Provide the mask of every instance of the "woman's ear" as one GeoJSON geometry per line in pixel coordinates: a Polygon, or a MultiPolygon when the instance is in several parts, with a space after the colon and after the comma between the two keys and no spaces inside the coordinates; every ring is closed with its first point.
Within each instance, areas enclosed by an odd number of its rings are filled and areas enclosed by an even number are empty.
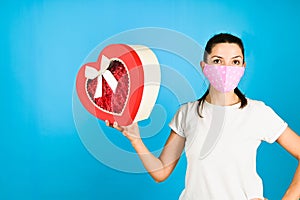
{"type": "Polygon", "coordinates": [[[206,62],[202,61],[201,60],[200,65],[202,69],[202,71],[203,71],[205,64],[205,63],[206,62]]]}
{"type": "Polygon", "coordinates": [[[246,67],[246,62],[244,62],[243,65],[243,67],[247,68],[246,67]]]}

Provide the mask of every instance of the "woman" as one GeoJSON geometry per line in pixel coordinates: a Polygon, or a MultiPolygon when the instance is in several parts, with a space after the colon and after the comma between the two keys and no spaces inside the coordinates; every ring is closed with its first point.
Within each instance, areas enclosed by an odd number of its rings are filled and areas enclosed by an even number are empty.
{"type": "MultiPolygon", "coordinates": [[[[300,137],[269,107],[262,102],[246,98],[240,91],[237,86],[246,66],[244,59],[244,49],[242,41],[233,35],[221,33],[211,38],[206,45],[203,60],[200,64],[204,74],[210,82],[210,86],[206,93],[197,101],[188,103],[181,106],[170,123],[171,133],[159,158],[150,153],[140,137],[138,125],[134,124],[123,128],[115,122],[112,126],[123,133],[130,141],[142,161],[144,166],[156,182],[163,182],[172,172],[185,148],[187,158],[187,166],[185,187],[179,199],[184,200],[192,200],[196,199],[205,200],[255,200],[264,199],[262,182],[256,171],[256,151],[262,140],[271,143],[276,141],[299,161],[300,157],[300,137]]],[[[300,165],[298,165],[293,181],[283,197],[284,200],[298,200],[300,196],[300,165]]]]}

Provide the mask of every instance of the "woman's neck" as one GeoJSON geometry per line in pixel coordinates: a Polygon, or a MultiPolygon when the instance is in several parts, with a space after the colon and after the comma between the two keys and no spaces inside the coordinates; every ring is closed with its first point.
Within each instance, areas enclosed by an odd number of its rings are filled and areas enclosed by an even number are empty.
{"type": "Polygon", "coordinates": [[[206,96],[205,100],[209,103],[216,105],[223,106],[228,106],[233,105],[239,102],[240,102],[240,100],[238,96],[232,91],[226,93],[222,93],[218,91],[212,87],[210,87],[209,92],[210,93],[206,96]]]}

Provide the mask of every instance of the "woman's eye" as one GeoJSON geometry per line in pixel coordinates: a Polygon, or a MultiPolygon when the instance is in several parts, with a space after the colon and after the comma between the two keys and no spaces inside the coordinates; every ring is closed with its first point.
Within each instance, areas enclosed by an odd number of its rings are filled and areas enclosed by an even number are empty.
{"type": "Polygon", "coordinates": [[[238,65],[241,63],[239,60],[235,60],[234,59],[233,64],[238,65]]]}
{"type": "Polygon", "coordinates": [[[212,63],[216,64],[220,64],[221,63],[220,59],[216,59],[212,61],[214,62],[212,63]]]}

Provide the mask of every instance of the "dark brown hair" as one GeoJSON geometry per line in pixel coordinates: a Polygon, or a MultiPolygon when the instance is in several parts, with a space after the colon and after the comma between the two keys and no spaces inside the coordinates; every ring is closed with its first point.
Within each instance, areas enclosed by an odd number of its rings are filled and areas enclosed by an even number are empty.
{"type": "MultiPolygon", "coordinates": [[[[243,56],[243,64],[244,62],[244,46],[241,39],[231,34],[225,33],[222,33],[215,35],[208,41],[206,45],[205,50],[203,57],[204,62],[208,63],[207,62],[207,58],[208,56],[212,51],[213,47],[217,44],[222,43],[232,43],[237,44],[240,48],[242,52],[243,56]]],[[[234,90],[234,93],[238,96],[241,101],[241,104],[240,109],[245,107],[247,104],[247,100],[244,94],[236,87],[234,90]]],[[[201,107],[201,112],[203,108],[203,103],[206,97],[209,93],[209,88],[199,100],[198,98],[198,113],[201,118],[203,117],[200,112],[200,105],[201,107]]]]}

